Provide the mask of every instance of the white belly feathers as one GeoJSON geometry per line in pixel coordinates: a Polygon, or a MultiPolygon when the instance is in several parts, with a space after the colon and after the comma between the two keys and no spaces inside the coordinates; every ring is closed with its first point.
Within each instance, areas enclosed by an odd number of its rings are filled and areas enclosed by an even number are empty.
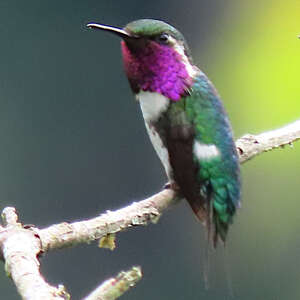
{"type": "Polygon", "coordinates": [[[162,163],[170,180],[171,172],[171,168],[169,160],[169,156],[168,152],[161,139],[158,133],[152,125],[151,127],[151,122],[155,122],[159,117],[168,107],[170,100],[164,96],[160,94],[151,92],[146,92],[142,91],[137,95],[137,99],[139,100],[141,108],[145,122],[146,128],[154,148],[162,163]]]}

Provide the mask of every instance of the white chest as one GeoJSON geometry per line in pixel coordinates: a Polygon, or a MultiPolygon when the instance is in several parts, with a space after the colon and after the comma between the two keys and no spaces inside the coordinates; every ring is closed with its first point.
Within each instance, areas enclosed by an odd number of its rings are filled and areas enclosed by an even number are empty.
{"type": "Polygon", "coordinates": [[[170,101],[169,99],[162,95],[158,93],[141,91],[137,96],[138,101],[139,100],[144,119],[147,122],[156,121],[161,114],[162,113],[168,108],[170,101]]]}
{"type": "Polygon", "coordinates": [[[146,128],[154,148],[164,167],[168,177],[171,179],[171,168],[169,160],[169,155],[167,149],[164,145],[162,140],[158,133],[152,125],[151,123],[155,122],[159,117],[168,107],[170,100],[164,96],[160,94],[148,92],[140,92],[137,96],[140,103],[141,108],[145,122],[146,128]]]}

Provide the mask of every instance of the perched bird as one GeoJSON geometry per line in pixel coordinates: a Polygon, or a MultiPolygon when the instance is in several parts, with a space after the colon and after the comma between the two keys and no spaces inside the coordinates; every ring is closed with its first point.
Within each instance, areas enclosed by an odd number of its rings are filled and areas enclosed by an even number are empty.
{"type": "Polygon", "coordinates": [[[164,167],[172,188],[176,189],[188,202],[200,221],[207,226],[209,236],[215,247],[219,238],[225,243],[227,232],[240,201],[240,182],[239,161],[229,121],[219,96],[216,90],[205,74],[194,65],[189,49],[182,34],[172,26],[162,21],[149,19],[142,19],[127,24],[123,29],[95,23],[89,23],[87,27],[108,31],[122,37],[121,46],[125,70],[132,90],[140,104],[147,130],[152,143],[164,167]]]}

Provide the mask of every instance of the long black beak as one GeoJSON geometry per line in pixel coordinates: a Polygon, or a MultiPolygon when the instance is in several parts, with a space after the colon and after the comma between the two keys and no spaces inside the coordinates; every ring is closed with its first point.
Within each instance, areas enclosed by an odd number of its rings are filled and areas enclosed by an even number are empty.
{"type": "Polygon", "coordinates": [[[102,24],[92,23],[90,23],[86,25],[88,28],[97,29],[101,30],[108,31],[117,35],[124,39],[138,38],[137,37],[137,36],[132,35],[123,29],[121,28],[110,26],[102,24]]]}

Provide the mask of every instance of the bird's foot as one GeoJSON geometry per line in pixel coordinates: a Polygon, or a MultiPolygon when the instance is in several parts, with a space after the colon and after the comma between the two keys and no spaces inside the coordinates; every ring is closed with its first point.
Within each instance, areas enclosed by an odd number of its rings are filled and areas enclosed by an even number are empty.
{"type": "Polygon", "coordinates": [[[172,183],[168,182],[164,185],[163,189],[171,189],[171,184],[172,183]]]}
{"type": "Polygon", "coordinates": [[[168,182],[164,185],[163,189],[171,189],[175,191],[179,191],[179,189],[178,185],[174,182],[168,182]]]}

